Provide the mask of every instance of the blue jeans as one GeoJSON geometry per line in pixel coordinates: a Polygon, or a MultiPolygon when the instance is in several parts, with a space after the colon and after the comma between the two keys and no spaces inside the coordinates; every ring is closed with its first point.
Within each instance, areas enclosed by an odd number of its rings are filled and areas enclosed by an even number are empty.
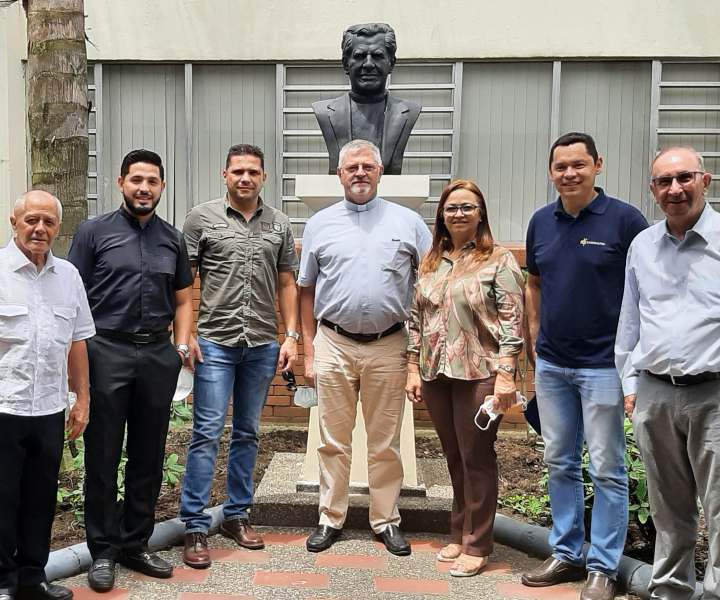
{"type": "Polygon", "coordinates": [[[627,529],[628,505],[627,472],[624,460],[625,449],[623,399],[620,380],[615,368],[564,368],[537,357],[535,381],[542,432],[545,445],[545,459],[549,473],[548,484],[553,523],[549,540],[555,558],[576,565],[583,565],[584,519],[584,499],[581,460],[584,438],[587,442],[590,459],[589,471],[594,487],[590,545],[585,562],[588,571],[599,571],[614,579],[623,553],[627,529]]]}
{"type": "Polygon", "coordinates": [[[277,341],[254,347],[227,347],[199,338],[199,343],[204,359],[204,363],[196,363],[193,403],[194,418],[192,439],[189,446],[180,502],[180,518],[185,524],[186,532],[207,532],[212,518],[204,511],[209,501],[219,443],[223,431],[230,395],[233,399],[232,430],[227,469],[227,499],[223,506],[224,520],[247,519],[253,496],[253,475],[257,454],[259,421],[269,388],[276,371],[279,349],[277,341]]]}

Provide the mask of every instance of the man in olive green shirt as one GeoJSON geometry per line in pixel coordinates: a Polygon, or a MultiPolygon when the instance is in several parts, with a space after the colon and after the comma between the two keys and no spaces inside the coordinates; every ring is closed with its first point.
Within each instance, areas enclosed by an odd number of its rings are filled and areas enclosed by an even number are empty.
{"type": "Polygon", "coordinates": [[[297,357],[297,290],[295,282],[297,259],[290,223],[286,215],[262,202],[259,195],[266,177],[263,152],[255,146],[241,144],[230,148],[223,175],[227,188],[225,197],[202,204],[189,211],[183,230],[193,271],[201,274],[201,291],[197,343],[190,349],[196,359],[195,370],[193,436],[189,447],[181,497],[180,516],[186,527],[184,562],[194,568],[206,568],[211,564],[206,541],[211,519],[204,511],[209,501],[219,440],[223,430],[229,397],[233,396],[233,421],[228,463],[227,493],[220,532],[245,548],[256,549],[264,547],[263,539],[249,525],[248,518],[253,496],[253,472],[256,460],[259,419],[276,369],[289,370],[297,357]],[[286,327],[285,339],[281,347],[277,341],[277,322],[274,303],[276,290],[281,314],[286,327]]]}

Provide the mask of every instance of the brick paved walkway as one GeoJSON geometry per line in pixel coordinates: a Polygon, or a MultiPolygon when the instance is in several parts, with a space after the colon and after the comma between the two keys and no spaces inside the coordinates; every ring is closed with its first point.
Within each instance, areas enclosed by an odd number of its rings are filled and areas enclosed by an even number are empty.
{"type": "Polygon", "coordinates": [[[278,598],[317,600],[381,599],[386,600],[455,598],[537,600],[577,600],[580,584],[561,585],[550,588],[526,588],[519,583],[519,573],[541,562],[511,548],[497,546],[487,569],[480,575],[470,578],[453,578],[447,574],[450,564],[435,561],[435,554],[445,541],[434,535],[419,534],[411,537],[413,553],[410,557],[397,557],[390,554],[365,531],[349,531],[327,552],[316,554],[308,553],[303,546],[308,530],[259,528],[266,540],[265,551],[249,551],[237,548],[232,541],[219,536],[209,539],[214,564],[207,571],[183,567],[180,547],[159,553],[176,567],[173,578],[165,580],[152,579],[118,567],[117,588],[107,594],[96,594],[88,589],[85,574],[60,582],[73,588],[76,600],[261,600],[278,598]]]}

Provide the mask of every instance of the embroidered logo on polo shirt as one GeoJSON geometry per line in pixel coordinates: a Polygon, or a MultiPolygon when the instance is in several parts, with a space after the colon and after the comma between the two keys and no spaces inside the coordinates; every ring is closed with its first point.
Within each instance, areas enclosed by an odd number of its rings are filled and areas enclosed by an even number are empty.
{"type": "Polygon", "coordinates": [[[591,245],[598,246],[605,246],[606,244],[605,242],[597,241],[593,241],[585,237],[580,240],[580,245],[583,246],[591,245]]]}

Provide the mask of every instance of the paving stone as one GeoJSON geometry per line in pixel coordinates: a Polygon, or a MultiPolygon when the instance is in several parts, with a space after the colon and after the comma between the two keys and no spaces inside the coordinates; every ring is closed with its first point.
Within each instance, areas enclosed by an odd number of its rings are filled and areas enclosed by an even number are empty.
{"type": "Polygon", "coordinates": [[[580,593],[580,587],[573,587],[566,585],[559,585],[534,588],[522,585],[521,583],[498,583],[497,588],[498,594],[503,597],[514,598],[525,600],[543,600],[547,599],[558,600],[578,600],[580,593]]]}
{"type": "Polygon", "coordinates": [[[386,566],[386,560],[382,557],[370,555],[359,555],[323,553],[318,555],[315,563],[316,567],[323,568],[350,568],[359,569],[384,570],[386,566]]]}
{"type": "Polygon", "coordinates": [[[199,569],[180,567],[174,568],[172,577],[164,579],[160,578],[150,577],[141,573],[131,572],[131,578],[140,581],[150,581],[154,583],[167,584],[196,583],[205,583],[211,572],[207,569],[199,569]]]}
{"type": "Polygon", "coordinates": [[[307,538],[308,534],[274,533],[267,533],[262,535],[266,545],[281,544],[304,546],[307,538]]]}
{"type": "Polygon", "coordinates": [[[74,600],[127,600],[129,596],[128,590],[120,588],[116,588],[108,592],[98,593],[87,587],[77,587],[69,586],[73,593],[74,600]]]}
{"type": "Polygon", "coordinates": [[[181,592],[178,596],[178,600],[255,600],[254,596],[240,595],[233,595],[209,593],[185,592],[181,592]]]}
{"type": "Polygon", "coordinates": [[[443,595],[449,593],[449,582],[441,580],[427,580],[392,577],[374,577],[374,586],[377,592],[386,592],[405,594],[432,594],[443,595]]]}
{"type": "Polygon", "coordinates": [[[309,588],[327,588],[329,585],[329,578],[327,574],[304,572],[272,571],[256,571],[253,580],[253,585],[280,587],[309,588]]]}
{"type": "Polygon", "coordinates": [[[262,564],[270,561],[270,554],[265,551],[259,551],[239,550],[224,548],[214,548],[209,550],[211,560],[215,562],[235,562],[253,564],[262,564]]]}

